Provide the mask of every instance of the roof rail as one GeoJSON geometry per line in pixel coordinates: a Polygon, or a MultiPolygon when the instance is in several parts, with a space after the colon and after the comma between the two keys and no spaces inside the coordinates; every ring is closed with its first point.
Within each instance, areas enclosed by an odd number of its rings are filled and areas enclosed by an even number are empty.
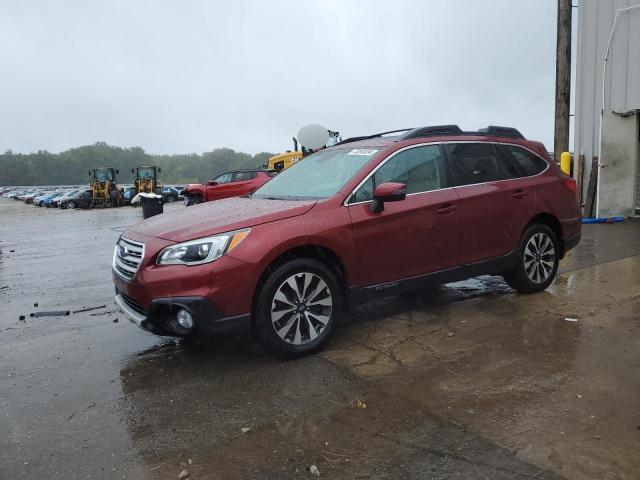
{"type": "Polygon", "coordinates": [[[419,138],[431,136],[444,135],[460,135],[464,133],[457,125],[441,125],[437,126],[430,126],[426,127],[416,128],[407,133],[406,135],[402,136],[402,140],[406,140],[415,138],[419,138]]]}
{"type": "Polygon", "coordinates": [[[523,139],[525,138],[517,129],[512,127],[496,126],[491,125],[483,129],[479,129],[478,133],[495,136],[505,137],[519,139],[523,139]]]}
{"type": "Polygon", "coordinates": [[[398,139],[404,140],[436,136],[460,136],[464,135],[473,136],[481,135],[494,136],[518,139],[522,139],[526,138],[516,129],[517,128],[491,125],[476,131],[462,131],[458,125],[438,125],[408,129],[402,129],[362,136],[348,138],[336,144],[339,145],[364,140],[370,139],[393,133],[407,132],[398,139]]]}
{"type": "Polygon", "coordinates": [[[406,129],[401,129],[383,132],[364,136],[353,137],[345,139],[335,145],[338,145],[355,142],[357,141],[381,137],[384,135],[395,133],[404,132],[414,130],[410,128],[404,128],[406,129]]]}

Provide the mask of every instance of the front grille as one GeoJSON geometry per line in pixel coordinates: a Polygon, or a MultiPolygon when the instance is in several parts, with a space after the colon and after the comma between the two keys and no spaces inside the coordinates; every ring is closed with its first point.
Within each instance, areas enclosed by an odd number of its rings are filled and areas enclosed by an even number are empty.
{"type": "Polygon", "coordinates": [[[126,295],[121,291],[118,291],[119,295],[121,296],[123,300],[131,309],[144,316],[146,316],[146,313],[142,306],[139,302],[132,298],[126,295]]]}
{"type": "Polygon", "coordinates": [[[126,280],[130,280],[134,278],[144,257],[144,244],[121,237],[116,244],[113,257],[113,269],[119,276],[126,280]]]}

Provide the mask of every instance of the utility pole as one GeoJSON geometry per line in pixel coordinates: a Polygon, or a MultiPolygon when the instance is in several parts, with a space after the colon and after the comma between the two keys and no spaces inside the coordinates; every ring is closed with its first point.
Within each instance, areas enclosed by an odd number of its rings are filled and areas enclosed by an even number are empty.
{"type": "Polygon", "coordinates": [[[560,161],[560,156],[564,151],[568,151],[569,147],[570,100],[571,90],[571,40],[572,18],[572,0],[558,0],[557,27],[556,64],[555,114],[554,139],[554,159],[558,164],[560,161]]]}

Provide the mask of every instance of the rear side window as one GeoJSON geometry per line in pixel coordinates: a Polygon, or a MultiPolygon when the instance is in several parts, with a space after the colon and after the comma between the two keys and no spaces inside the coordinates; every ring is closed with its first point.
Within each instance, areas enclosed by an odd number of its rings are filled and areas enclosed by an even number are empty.
{"type": "Polygon", "coordinates": [[[247,181],[252,179],[256,177],[257,173],[258,172],[236,172],[233,180],[234,182],[243,181],[247,181]]]}
{"type": "Polygon", "coordinates": [[[498,146],[500,150],[516,167],[520,172],[520,176],[531,176],[542,172],[547,166],[547,162],[538,156],[521,147],[513,145],[502,145],[498,146]]]}
{"type": "Polygon", "coordinates": [[[504,179],[503,175],[491,144],[485,143],[462,143],[458,144],[446,144],[445,148],[449,157],[453,183],[454,186],[459,186],[489,182],[504,179]]]}
{"type": "Polygon", "coordinates": [[[376,186],[386,182],[398,182],[407,184],[407,194],[426,192],[444,188],[446,183],[445,178],[443,161],[440,149],[437,145],[430,145],[407,149],[397,154],[391,158],[370,178],[360,187],[352,198],[350,203],[354,203],[371,200],[376,186]]]}

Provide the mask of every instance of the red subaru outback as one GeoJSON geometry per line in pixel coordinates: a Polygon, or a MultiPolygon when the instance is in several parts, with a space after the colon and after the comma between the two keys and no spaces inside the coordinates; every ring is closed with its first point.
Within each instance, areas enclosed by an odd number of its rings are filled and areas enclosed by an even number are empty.
{"type": "Polygon", "coordinates": [[[492,126],[477,132],[463,132],[456,126],[438,126],[349,139],[310,156],[286,170],[246,198],[227,199],[157,216],[131,227],[118,240],[112,261],[117,305],[128,318],[146,330],[162,335],[189,336],[251,328],[265,348],[282,355],[298,355],[314,350],[327,341],[339,317],[352,306],[372,298],[486,274],[501,275],[517,292],[532,293],[546,289],[555,277],[560,259],[580,241],[580,214],[575,198],[575,183],[552,162],[542,144],[524,139],[516,129],[492,126]]]}

